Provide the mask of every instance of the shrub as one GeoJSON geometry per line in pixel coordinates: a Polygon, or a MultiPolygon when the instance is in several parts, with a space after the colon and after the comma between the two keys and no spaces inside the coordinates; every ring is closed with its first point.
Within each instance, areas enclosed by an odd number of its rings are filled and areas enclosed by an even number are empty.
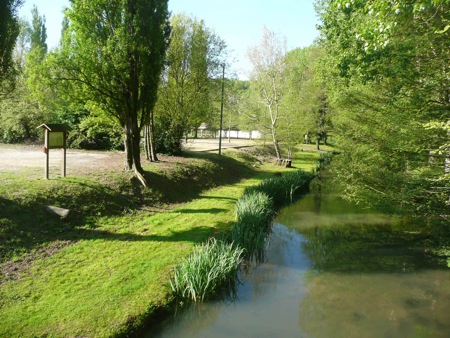
{"type": "Polygon", "coordinates": [[[69,143],[70,147],[92,150],[119,150],[123,149],[123,135],[120,127],[108,118],[100,116],[89,115],[81,120],[81,121],[69,134],[69,143]]]}
{"type": "Polygon", "coordinates": [[[183,262],[179,266],[174,269],[174,274],[170,281],[171,288],[175,295],[181,298],[187,298],[196,301],[201,301],[216,294],[221,290],[230,290],[235,285],[237,278],[237,274],[242,258],[243,250],[231,244],[227,244],[212,238],[204,244],[194,248],[194,252],[183,262]]]}

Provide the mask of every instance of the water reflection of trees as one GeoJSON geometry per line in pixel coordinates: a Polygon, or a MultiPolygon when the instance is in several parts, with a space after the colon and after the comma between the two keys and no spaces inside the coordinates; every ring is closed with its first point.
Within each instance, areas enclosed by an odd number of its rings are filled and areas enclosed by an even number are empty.
{"type": "Polygon", "coordinates": [[[302,248],[311,260],[313,269],[320,271],[347,272],[410,272],[430,267],[434,263],[432,257],[426,255],[424,251],[428,237],[414,231],[409,231],[405,228],[395,229],[388,225],[356,225],[352,224],[327,227],[317,227],[304,229],[300,231],[307,239],[302,248]]]}

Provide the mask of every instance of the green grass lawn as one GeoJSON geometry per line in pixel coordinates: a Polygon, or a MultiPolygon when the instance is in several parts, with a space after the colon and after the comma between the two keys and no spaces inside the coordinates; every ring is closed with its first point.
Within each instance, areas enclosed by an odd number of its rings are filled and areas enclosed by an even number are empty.
{"type": "MultiPolygon", "coordinates": [[[[203,242],[212,236],[218,237],[229,232],[235,220],[234,207],[245,187],[256,184],[277,172],[290,170],[265,163],[256,168],[250,156],[233,152],[221,157],[212,154],[190,155],[179,163],[171,163],[162,168],[149,164],[146,168],[151,188],[145,189],[139,186],[129,173],[114,172],[46,181],[33,176],[26,172],[0,172],[0,225],[2,276],[0,280],[0,337],[65,336],[101,337],[124,334],[141,325],[156,309],[168,305],[173,299],[168,281],[173,267],[191,252],[195,244],[203,242]],[[74,213],[67,221],[49,215],[42,209],[46,203],[67,207],[74,213]]],[[[317,152],[306,150],[298,153],[293,163],[296,168],[311,169],[318,156],[317,152]]]]}

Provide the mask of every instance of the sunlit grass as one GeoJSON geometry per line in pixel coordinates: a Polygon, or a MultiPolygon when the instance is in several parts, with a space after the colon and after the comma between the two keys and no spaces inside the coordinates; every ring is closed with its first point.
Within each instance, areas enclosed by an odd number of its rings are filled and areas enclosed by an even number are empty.
{"type": "Polygon", "coordinates": [[[272,177],[274,172],[284,174],[293,170],[262,163],[260,170],[252,171],[230,158],[203,154],[184,167],[181,162],[178,167],[166,169],[167,163],[158,164],[158,170],[148,170],[151,188],[147,191],[135,184],[131,174],[119,172],[99,172],[90,176],[65,178],[46,181],[22,171],[0,173],[0,216],[2,245],[7,241],[2,254],[2,270],[10,263],[18,263],[19,269],[0,281],[0,336],[80,336],[87,337],[110,336],[127,333],[140,326],[157,308],[171,303],[173,296],[169,281],[174,267],[191,254],[196,246],[212,237],[221,237],[230,232],[235,222],[235,205],[246,187],[257,185],[265,178],[272,177]],[[71,219],[62,220],[45,213],[44,206],[48,204],[71,208],[71,219]],[[213,189],[214,184],[225,185],[213,189]]]}

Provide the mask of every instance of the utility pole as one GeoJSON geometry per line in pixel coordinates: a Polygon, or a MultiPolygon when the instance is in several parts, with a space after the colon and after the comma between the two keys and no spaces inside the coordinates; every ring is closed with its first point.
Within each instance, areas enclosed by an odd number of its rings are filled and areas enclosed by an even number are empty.
{"type": "Polygon", "coordinates": [[[220,125],[219,130],[219,155],[221,155],[222,137],[223,116],[224,100],[224,82],[225,68],[225,64],[222,64],[223,71],[222,78],[222,85],[221,104],[220,125]]]}

